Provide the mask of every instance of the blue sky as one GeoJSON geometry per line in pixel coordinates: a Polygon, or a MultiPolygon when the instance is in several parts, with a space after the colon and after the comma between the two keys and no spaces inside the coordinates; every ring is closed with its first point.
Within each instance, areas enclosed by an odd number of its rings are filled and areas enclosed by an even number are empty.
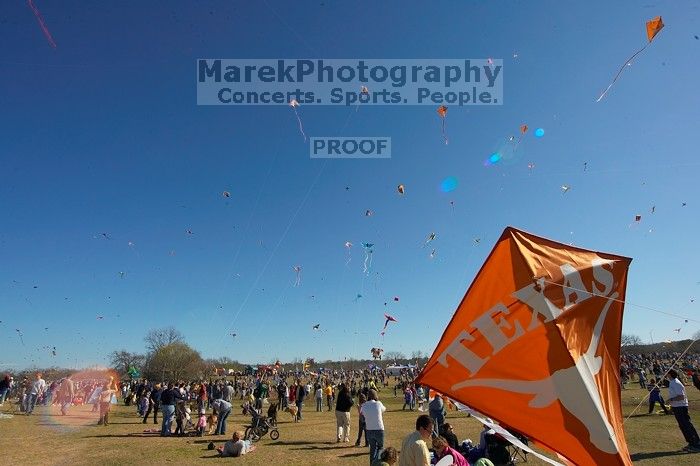
{"type": "Polygon", "coordinates": [[[689,1],[621,2],[315,2],[121,2],[117,5],[35,1],[58,47],[51,49],[25,1],[6,2],[0,18],[0,334],[5,346],[0,362],[7,367],[102,364],[113,349],[143,351],[143,335],[151,328],[173,325],[206,357],[225,356],[252,362],[311,357],[319,359],[369,356],[369,347],[380,345],[386,350],[430,352],[491,247],[507,224],[582,247],[633,257],[628,286],[628,302],[689,317],[689,322],[631,305],[625,309],[624,331],[655,341],[687,337],[698,329],[698,304],[689,301],[700,296],[697,237],[700,202],[697,149],[700,100],[695,78],[700,74],[699,5],[689,1]],[[502,58],[504,62],[504,106],[450,108],[446,122],[450,145],[443,145],[439,119],[433,106],[299,107],[307,135],[391,136],[391,160],[312,160],[289,106],[197,107],[194,64],[200,58],[502,58]],[[602,103],[594,102],[624,60],[646,42],[644,21],[661,14],[666,26],[651,46],[632,63],[602,103]],[[487,168],[482,162],[524,123],[547,131],[542,139],[527,133],[512,160],[487,168]],[[361,242],[375,243],[371,272],[364,275],[361,242]],[[456,191],[441,193],[440,182],[450,175],[460,180],[456,191]],[[384,311],[399,318],[381,340],[384,311]],[[301,286],[294,286],[294,265],[303,266],[301,286]],[[431,247],[421,247],[430,232],[438,234],[431,247]],[[407,187],[404,197],[395,193],[398,183],[407,187]],[[348,264],[345,241],[353,242],[348,264]]]}

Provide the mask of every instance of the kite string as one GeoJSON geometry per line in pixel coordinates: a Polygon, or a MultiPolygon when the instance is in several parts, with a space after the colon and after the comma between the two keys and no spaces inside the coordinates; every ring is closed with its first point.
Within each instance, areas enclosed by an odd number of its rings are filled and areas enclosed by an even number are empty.
{"type": "Polygon", "coordinates": [[[295,106],[292,107],[296,116],[298,123],[299,129],[303,137],[305,142],[307,141],[307,137],[304,131],[302,122],[300,117],[295,106]]]}
{"type": "Polygon", "coordinates": [[[39,24],[42,31],[49,43],[53,48],[58,48],[51,34],[46,26],[42,16],[38,8],[34,5],[33,0],[27,0],[27,4],[32,10],[39,24]]]}
{"type": "Polygon", "coordinates": [[[633,59],[639,54],[647,48],[651,41],[649,41],[646,45],[636,52],[628,59],[624,63],[615,76],[613,80],[595,102],[600,102],[605,96],[610,89],[615,83],[628,64],[630,64],[633,59]]]}
{"type": "Polygon", "coordinates": [[[445,145],[448,145],[448,138],[446,134],[445,128],[446,124],[446,119],[444,116],[442,119],[442,135],[444,139],[445,143],[445,145]]]}
{"type": "MultiPolygon", "coordinates": [[[[692,346],[697,340],[692,340],[690,344],[686,348],[673,362],[662,376],[655,382],[654,388],[659,388],[660,381],[664,379],[669,372],[676,364],[689,350],[692,346]]],[[[633,410],[623,421],[623,425],[641,406],[649,397],[651,393],[651,390],[640,402],[633,410]]]]}
{"type": "Polygon", "coordinates": [[[633,303],[628,301],[616,298],[611,298],[598,293],[593,292],[586,290],[578,289],[574,287],[565,285],[548,280],[544,280],[544,282],[550,284],[559,286],[564,288],[598,297],[609,299],[616,302],[636,307],[650,311],[689,321],[700,323],[700,320],[698,320],[675,314],[659,310],[651,307],[633,303]]]}
{"type": "MultiPolygon", "coordinates": [[[[282,235],[270,254],[260,273],[257,276],[254,282],[235,315],[231,323],[231,327],[235,324],[241,311],[246,305],[255,287],[260,279],[264,274],[279,247],[285,238],[296,218],[306,203],[309,197],[322,175],[327,165],[328,159],[325,159],[323,164],[299,205],[287,225],[282,235]]],[[[340,134],[347,126],[353,113],[349,112],[347,117],[344,123],[337,133],[340,134]]],[[[220,338],[224,338],[223,334],[220,338]]]]}
{"type": "MultiPolygon", "coordinates": [[[[252,209],[245,228],[243,234],[241,241],[231,263],[231,271],[224,277],[224,281],[220,290],[217,302],[221,302],[225,290],[235,270],[237,263],[237,261],[243,246],[247,239],[250,228],[252,224],[252,220],[256,213],[264,189],[267,185],[267,180],[269,179],[273,169],[276,165],[276,161],[279,154],[279,147],[275,151],[275,155],[266,175],[264,181],[260,186],[252,209]]],[[[211,327],[213,321],[217,316],[213,312],[210,318],[208,327],[211,327]]]]}

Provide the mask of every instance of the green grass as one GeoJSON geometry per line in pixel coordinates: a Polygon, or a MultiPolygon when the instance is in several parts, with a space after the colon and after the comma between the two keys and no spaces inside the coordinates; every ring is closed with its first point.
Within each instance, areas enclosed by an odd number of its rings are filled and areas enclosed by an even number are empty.
{"type": "MultiPolygon", "coordinates": [[[[33,416],[17,415],[11,419],[0,419],[0,449],[5,464],[82,465],[164,464],[193,464],[215,455],[205,447],[212,440],[219,446],[225,439],[220,436],[165,438],[143,431],[155,427],[152,421],[144,426],[136,416],[134,407],[113,406],[111,426],[96,426],[97,415],[84,407],[73,407],[69,416],[63,418],[56,408],[38,407],[33,416]]],[[[259,442],[256,451],[242,458],[231,458],[217,460],[252,465],[329,464],[368,465],[368,449],[335,443],[335,417],[333,412],[315,413],[312,400],[305,404],[304,420],[296,425],[288,413],[279,413],[280,439],[274,442],[268,436],[259,442]]],[[[646,402],[635,415],[625,422],[627,443],[636,465],[700,465],[700,454],[688,454],[680,452],[685,443],[673,416],[656,415],[646,416],[646,402]]],[[[389,410],[385,415],[386,446],[400,447],[402,438],[413,430],[417,413],[401,411],[401,400],[386,390],[379,395],[389,410]]],[[[481,427],[478,422],[461,414],[450,411],[448,417],[460,439],[471,438],[477,441],[481,427]]],[[[640,389],[623,390],[623,408],[627,416],[647,392],[640,389]]],[[[700,428],[700,393],[693,387],[687,387],[691,406],[691,416],[696,426],[700,428]]],[[[249,420],[237,408],[228,420],[228,432],[242,428],[249,420]]],[[[357,415],[353,410],[351,438],[354,443],[357,432],[357,415]]],[[[530,456],[528,464],[533,465],[547,464],[530,456]]],[[[2,412],[11,412],[7,402],[2,408],[2,412]]]]}

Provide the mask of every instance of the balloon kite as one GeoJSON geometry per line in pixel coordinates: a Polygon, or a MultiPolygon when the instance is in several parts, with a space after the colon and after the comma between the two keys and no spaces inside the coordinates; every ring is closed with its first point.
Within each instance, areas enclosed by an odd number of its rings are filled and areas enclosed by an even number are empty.
{"type": "Polygon", "coordinates": [[[437,112],[440,117],[442,121],[441,120],[442,135],[444,139],[446,146],[448,143],[448,139],[446,135],[445,124],[446,126],[446,117],[448,109],[446,106],[442,105],[442,106],[438,107],[437,112]]]}
{"type": "Polygon", "coordinates": [[[304,131],[302,122],[297,110],[297,108],[300,105],[296,99],[291,99],[289,103],[290,107],[292,108],[294,112],[298,122],[299,130],[303,137],[305,142],[307,141],[307,137],[304,131]]]}
{"type": "Polygon", "coordinates": [[[398,322],[397,319],[390,315],[385,313],[384,315],[385,319],[385,323],[383,329],[381,333],[382,336],[384,336],[386,330],[389,323],[390,322],[398,322]]]}
{"type": "Polygon", "coordinates": [[[605,90],[598,98],[596,102],[600,102],[605,96],[618,79],[626,66],[631,65],[631,61],[639,54],[647,48],[655,37],[661,30],[664,26],[661,16],[658,16],[646,22],[646,29],[648,41],[643,47],[636,52],[629,58],[625,62],[620,68],[612,81],[605,90]]]}

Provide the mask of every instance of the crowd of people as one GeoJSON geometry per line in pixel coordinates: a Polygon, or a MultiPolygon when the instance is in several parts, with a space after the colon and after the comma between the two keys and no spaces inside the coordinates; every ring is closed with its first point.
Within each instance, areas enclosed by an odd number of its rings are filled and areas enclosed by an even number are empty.
{"type": "MultiPolygon", "coordinates": [[[[98,425],[109,426],[111,406],[121,399],[126,406],[132,406],[144,425],[151,420],[160,428],[147,430],[162,436],[208,435],[223,436],[227,435],[227,421],[235,405],[240,405],[244,414],[268,418],[276,424],[277,411],[288,411],[296,422],[304,422],[304,403],[312,400],[317,412],[334,411],[336,421],[335,442],[351,443],[352,416],[357,415],[357,436],[354,442],[355,447],[367,447],[370,465],[428,465],[449,454],[456,465],[488,465],[493,457],[497,434],[485,424],[477,445],[470,440],[460,441],[452,426],[447,420],[447,409],[451,401],[415,383],[416,369],[406,370],[392,380],[394,398],[403,397],[403,410],[419,411],[414,431],[404,438],[399,454],[394,446],[385,445],[385,408],[380,395],[391,395],[390,378],[379,366],[363,370],[334,370],[315,373],[278,371],[249,374],[237,373],[229,377],[197,381],[157,382],[142,379],[117,382],[110,377],[74,380],[70,375],[47,384],[40,372],[31,380],[25,376],[18,384],[10,374],[0,379],[0,405],[7,399],[15,399],[21,412],[31,416],[37,406],[58,406],[62,415],[69,415],[71,406],[85,404],[92,405],[92,412],[99,412],[98,425]]],[[[682,377],[686,376],[700,390],[696,371],[685,372],[670,369],[671,362],[677,362],[678,354],[653,354],[649,355],[623,355],[623,369],[636,376],[641,386],[649,389],[650,413],[657,402],[664,411],[675,416],[690,451],[700,451],[700,441],[688,413],[688,401],[682,377]],[[669,396],[664,400],[659,383],[665,377],[669,396]],[[647,373],[654,376],[648,380],[647,373]]],[[[212,442],[209,446],[223,456],[240,456],[255,450],[250,438],[236,430],[226,443],[217,447],[212,442]]],[[[695,355],[683,362],[688,366],[700,363],[695,355]]]]}

